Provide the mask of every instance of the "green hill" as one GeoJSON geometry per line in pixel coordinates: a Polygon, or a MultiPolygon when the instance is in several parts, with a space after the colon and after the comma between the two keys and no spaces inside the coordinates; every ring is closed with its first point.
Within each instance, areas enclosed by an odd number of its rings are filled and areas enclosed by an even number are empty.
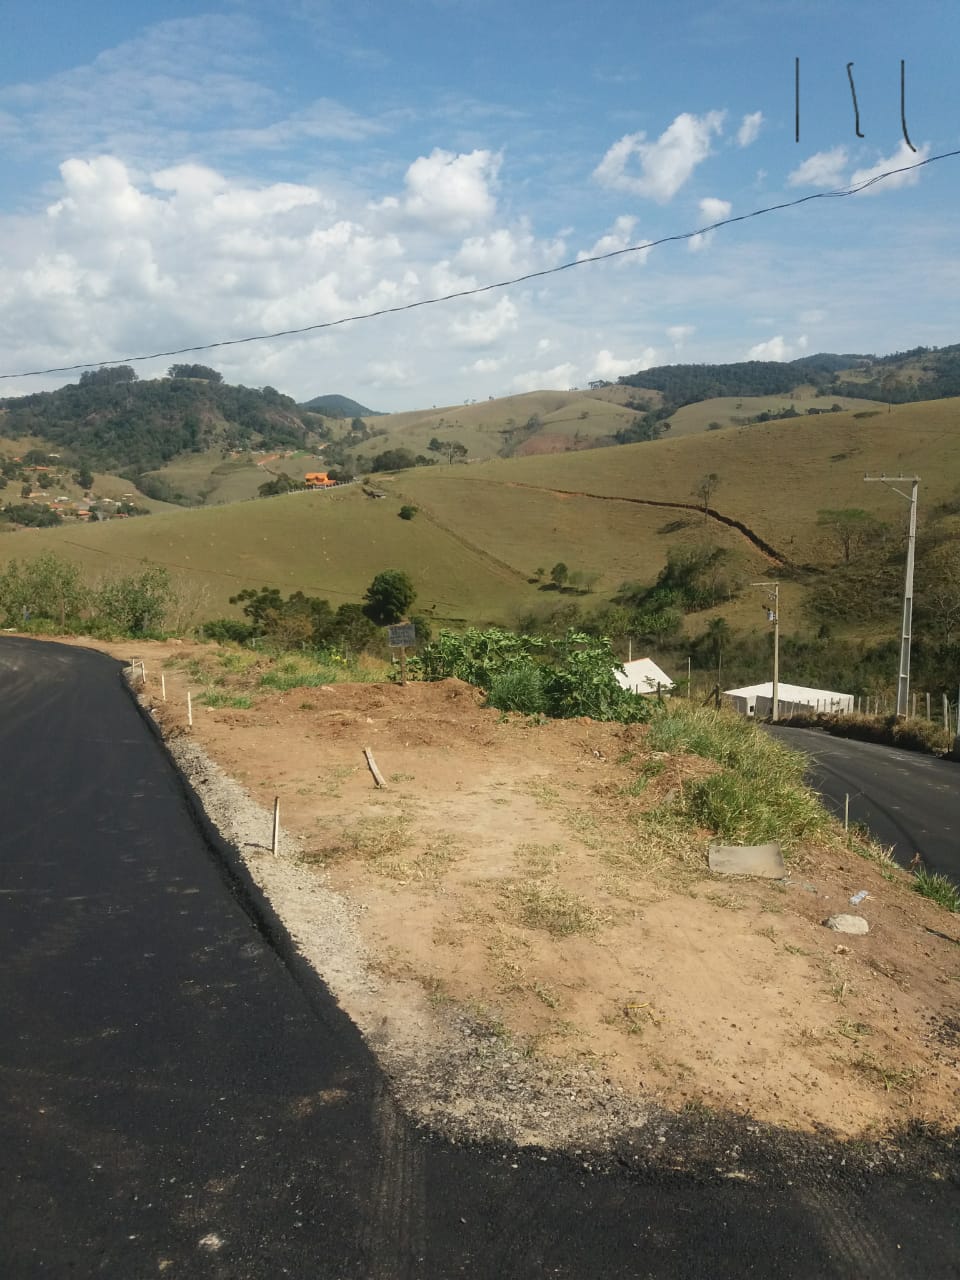
{"type": "Polygon", "coordinates": [[[72,464],[84,464],[96,470],[120,473],[133,478],[160,467],[177,456],[215,448],[225,452],[253,449],[304,446],[323,424],[271,387],[256,389],[224,384],[219,374],[202,366],[173,366],[191,371],[191,375],[140,381],[131,367],[117,366],[84,373],[79,382],[52,391],[0,401],[0,434],[10,439],[40,438],[72,464]]]}
{"type": "MultiPolygon", "coordinates": [[[[955,504],[960,475],[960,399],[875,410],[835,413],[601,450],[500,459],[469,465],[420,468],[377,479],[387,498],[372,501],[358,484],[328,493],[306,493],[192,511],[157,512],[146,519],[8,534],[0,539],[0,558],[21,557],[52,547],[98,573],[114,566],[134,567],[146,561],[166,566],[174,576],[203,587],[207,615],[227,613],[227,598],[241,587],[270,585],[326,597],[333,603],[359,600],[370,579],[385,566],[406,569],[418,586],[420,608],[439,618],[509,622],[522,613],[573,602],[587,609],[610,599],[624,581],[653,582],[672,551],[709,545],[727,551],[731,577],[742,584],[772,574],[782,578],[784,625],[800,626],[802,600],[832,580],[838,549],[817,515],[823,509],[859,508],[899,530],[906,520],[906,504],[882,484],[864,485],[864,471],[921,475],[921,532],[924,537],[936,505],[955,504]],[[589,594],[559,593],[529,579],[559,562],[594,579],[589,594]],[[694,493],[701,477],[712,472],[719,478],[705,516],[694,493]],[[397,518],[404,502],[420,508],[412,521],[397,518]]],[[[733,624],[756,629],[759,605],[748,589],[736,598],[690,619],[696,630],[720,612],[733,624]]]]}
{"type": "Polygon", "coordinates": [[[303,403],[301,407],[335,418],[345,418],[379,416],[378,411],[372,410],[349,398],[338,394],[321,395],[303,403]]]}

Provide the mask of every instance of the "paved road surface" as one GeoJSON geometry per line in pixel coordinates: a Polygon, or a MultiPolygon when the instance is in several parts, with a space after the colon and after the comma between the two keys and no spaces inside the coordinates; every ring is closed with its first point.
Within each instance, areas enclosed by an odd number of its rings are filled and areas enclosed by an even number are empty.
{"type": "Polygon", "coordinates": [[[960,764],[891,747],[830,736],[825,731],[765,725],[780,741],[811,756],[810,783],[820,792],[828,806],[842,818],[845,793],[850,795],[850,821],[863,823],[882,844],[893,847],[897,861],[906,866],[918,851],[928,870],[942,872],[960,883],[960,764]]]}
{"type": "Polygon", "coordinates": [[[122,687],[116,665],[99,654],[8,638],[0,639],[0,765],[4,802],[0,839],[0,1271],[6,1280],[58,1277],[370,1280],[562,1277],[946,1277],[960,1274],[958,1184],[915,1175],[857,1181],[840,1174],[841,1148],[825,1146],[818,1171],[800,1178],[773,1158],[737,1180],[655,1170],[641,1153],[597,1177],[575,1161],[451,1145],[416,1132],[396,1113],[361,1039],[318,982],[287,966],[191,820],[177,777],[122,687]]]}

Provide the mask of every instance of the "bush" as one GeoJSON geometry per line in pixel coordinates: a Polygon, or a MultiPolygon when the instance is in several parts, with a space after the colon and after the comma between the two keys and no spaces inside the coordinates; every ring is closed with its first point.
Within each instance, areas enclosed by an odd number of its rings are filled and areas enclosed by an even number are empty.
{"type": "Polygon", "coordinates": [[[491,678],[487,699],[487,704],[500,710],[521,712],[528,715],[543,713],[547,710],[547,701],[540,669],[531,663],[499,673],[491,678]]]}
{"type": "Polygon", "coordinates": [[[252,624],[234,619],[214,619],[201,624],[199,631],[202,638],[222,642],[246,643],[254,636],[255,630],[252,624]]]}
{"type": "Polygon", "coordinates": [[[607,639],[594,637],[570,629],[559,639],[520,635],[497,628],[482,630],[472,628],[460,634],[444,630],[408,664],[408,671],[414,678],[439,679],[453,676],[488,691],[491,705],[509,709],[542,711],[555,718],[587,717],[607,721],[635,722],[648,718],[650,702],[622,688],[613,675],[618,664],[607,639]],[[540,687],[542,703],[535,692],[540,687]]]}
{"type": "Polygon", "coordinates": [[[408,521],[413,519],[418,512],[419,508],[413,505],[406,504],[400,507],[399,514],[400,518],[408,521]]]}
{"type": "Polygon", "coordinates": [[[168,572],[163,567],[151,567],[138,576],[122,576],[106,582],[96,594],[95,603],[98,620],[103,628],[132,636],[158,635],[162,631],[164,616],[170,596],[170,581],[168,572]]]}

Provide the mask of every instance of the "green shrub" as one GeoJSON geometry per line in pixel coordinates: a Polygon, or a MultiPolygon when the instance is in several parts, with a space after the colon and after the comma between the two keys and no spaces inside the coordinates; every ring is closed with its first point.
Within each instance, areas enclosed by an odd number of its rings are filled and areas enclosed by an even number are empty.
{"type": "Polygon", "coordinates": [[[207,621],[201,624],[199,631],[202,638],[222,642],[244,643],[253,637],[255,630],[253,624],[233,619],[224,618],[207,621]]]}
{"type": "Polygon", "coordinates": [[[650,702],[620,687],[613,674],[618,664],[607,639],[590,636],[570,629],[560,638],[520,635],[494,627],[483,630],[472,628],[460,634],[444,630],[407,665],[411,678],[436,679],[455,677],[491,692],[504,675],[515,676],[513,683],[498,683],[496,696],[507,698],[522,689],[528,705],[533,706],[533,677],[528,673],[535,672],[543,697],[541,709],[554,718],[588,716],[597,720],[631,722],[647,719],[650,702]]]}
{"type": "Polygon", "coordinates": [[[546,712],[547,702],[540,670],[532,662],[500,673],[492,677],[486,703],[502,711],[515,711],[530,715],[546,712]]]}

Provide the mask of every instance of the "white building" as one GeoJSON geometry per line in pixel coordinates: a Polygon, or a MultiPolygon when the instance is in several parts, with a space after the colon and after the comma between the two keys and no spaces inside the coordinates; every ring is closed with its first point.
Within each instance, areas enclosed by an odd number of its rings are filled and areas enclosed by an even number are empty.
{"type": "Polygon", "coordinates": [[[641,695],[655,695],[660,692],[667,693],[676,686],[669,676],[650,659],[645,658],[629,661],[623,665],[623,670],[615,670],[614,675],[621,687],[641,695]]]}
{"type": "MultiPolygon", "coordinates": [[[[853,695],[820,689],[804,687],[778,682],[778,711],[780,716],[787,716],[797,711],[853,712],[855,699],[853,695]]],[[[772,680],[752,686],[726,691],[723,696],[730,699],[735,709],[748,716],[766,717],[772,711],[772,680]]]]}

